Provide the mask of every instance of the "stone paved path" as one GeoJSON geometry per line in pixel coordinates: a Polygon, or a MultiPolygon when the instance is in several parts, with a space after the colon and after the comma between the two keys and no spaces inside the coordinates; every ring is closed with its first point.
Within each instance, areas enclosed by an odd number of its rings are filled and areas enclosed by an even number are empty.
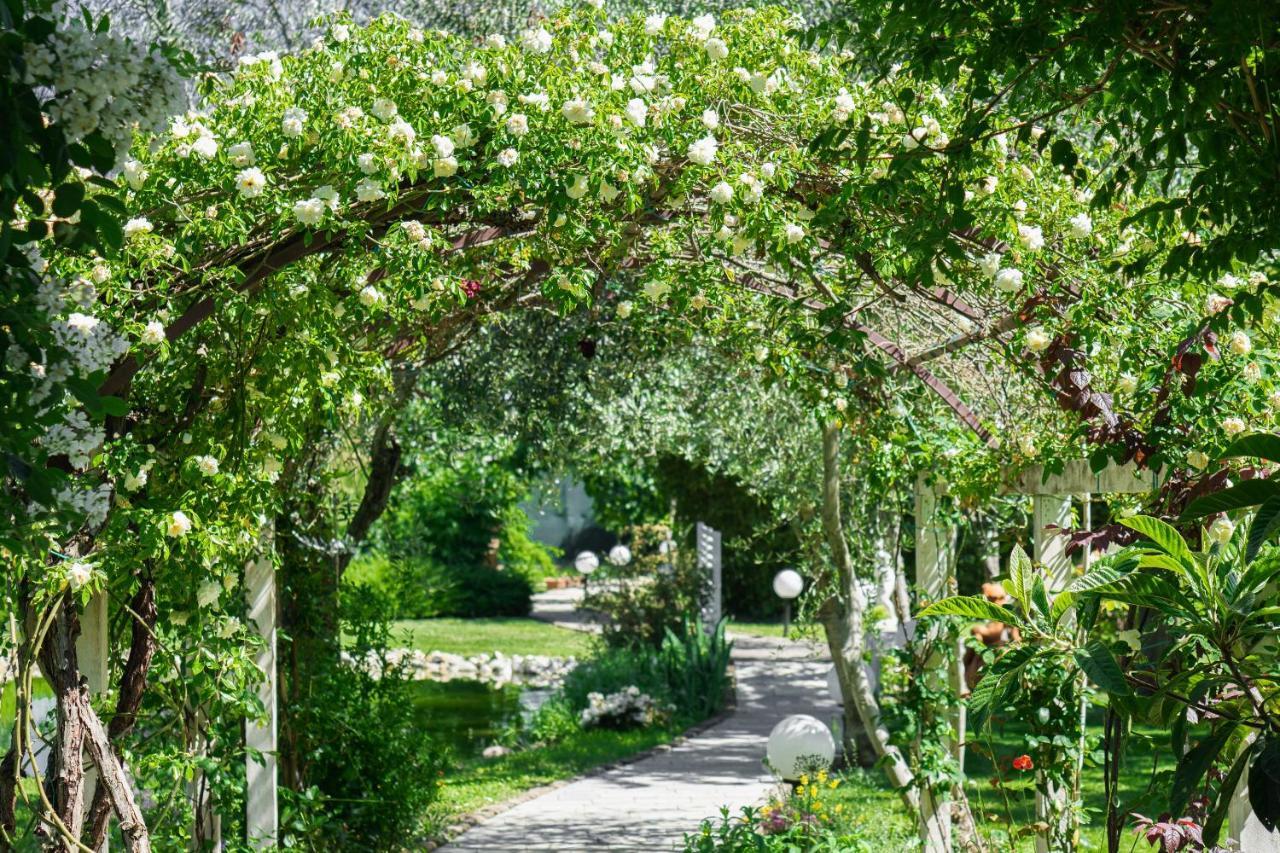
{"type": "Polygon", "coordinates": [[[809,713],[829,723],[839,712],[827,693],[824,678],[829,665],[821,650],[811,645],[772,639],[735,636],[734,660],[737,676],[737,711],[727,720],[674,748],[599,775],[581,779],[504,811],[459,836],[446,851],[662,851],[679,849],[684,833],[695,831],[703,818],[715,816],[726,804],[732,810],[764,800],[775,784],[762,766],[767,736],[777,721],[792,713],[809,713]]]}

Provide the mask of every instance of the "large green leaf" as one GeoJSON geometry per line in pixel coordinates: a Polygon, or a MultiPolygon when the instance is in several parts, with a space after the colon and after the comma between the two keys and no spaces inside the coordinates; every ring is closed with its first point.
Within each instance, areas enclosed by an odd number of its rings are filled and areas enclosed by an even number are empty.
{"type": "Polygon", "coordinates": [[[1119,519],[1120,523],[1136,531],[1151,541],[1161,550],[1179,560],[1185,559],[1189,564],[1194,564],[1194,559],[1190,550],[1177,530],[1170,525],[1158,519],[1147,516],[1133,516],[1119,519]]]}
{"type": "Polygon", "coordinates": [[[1184,520],[1190,520],[1221,512],[1227,512],[1247,507],[1255,506],[1280,493],[1280,484],[1267,479],[1249,479],[1231,487],[1199,498],[1193,501],[1185,508],[1180,517],[1184,520]]]}
{"type": "Polygon", "coordinates": [[[949,615],[1002,622],[1009,624],[1021,624],[1019,617],[1012,611],[1000,605],[994,604],[981,595],[974,596],[954,596],[937,602],[927,607],[918,614],[920,619],[934,616],[949,615]]]}
{"type": "Polygon", "coordinates": [[[1066,591],[1075,594],[1090,591],[1102,586],[1110,584],[1122,579],[1138,566],[1138,561],[1127,555],[1125,559],[1101,561],[1091,568],[1089,572],[1075,579],[1067,586],[1066,591]]]}
{"type": "Polygon", "coordinates": [[[1248,774],[1249,802],[1259,820],[1268,831],[1274,831],[1280,823],[1280,738],[1272,736],[1267,738],[1258,748],[1248,774]]]}
{"type": "Polygon", "coordinates": [[[1255,457],[1274,462],[1280,462],[1280,435],[1265,433],[1259,433],[1242,437],[1233,442],[1223,454],[1223,458],[1236,457],[1255,457]]]}
{"type": "Polygon", "coordinates": [[[1263,544],[1270,540],[1280,528],[1280,489],[1277,493],[1263,502],[1255,514],[1249,530],[1245,558],[1246,565],[1255,559],[1263,544]]]}
{"type": "Polygon", "coordinates": [[[1073,655],[1077,663],[1085,673],[1096,685],[1112,694],[1127,695],[1132,691],[1118,663],[1109,649],[1100,642],[1095,641],[1073,651],[1073,655]]]}
{"type": "Polygon", "coordinates": [[[1194,792],[1198,789],[1205,774],[1215,761],[1235,729],[1236,723],[1226,723],[1210,733],[1194,747],[1183,755],[1175,770],[1170,795],[1170,814],[1183,815],[1187,803],[1194,792]]]}
{"type": "Polygon", "coordinates": [[[1031,559],[1020,545],[1015,544],[1010,552],[1009,561],[1009,575],[1012,587],[1012,593],[1024,607],[1029,606],[1034,568],[1031,559]]]}

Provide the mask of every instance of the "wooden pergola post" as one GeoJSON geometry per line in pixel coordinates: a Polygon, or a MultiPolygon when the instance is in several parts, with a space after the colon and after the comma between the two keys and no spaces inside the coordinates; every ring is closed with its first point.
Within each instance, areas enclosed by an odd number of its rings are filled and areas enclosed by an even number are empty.
{"type": "Polygon", "coordinates": [[[266,710],[264,721],[245,721],[245,746],[260,753],[260,758],[249,756],[246,761],[246,840],[259,849],[275,849],[278,837],[277,681],[277,595],[272,543],[273,531],[270,525],[263,528],[260,555],[245,566],[245,586],[248,608],[248,618],[265,642],[254,660],[265,676],[256,691],[266,710]]]}
{"type": "MultiPolygon", "coordinates": [[[[954,558],[955,529],[938,516],[938,498],[943,491],[939,485],[927,482],[922,473],[917,478],[915,492],[916,558],[916,581],[922,605],[942,599],[952,594],[954,585],[954,558]]],[[[919,831],[923,850],[927,853],[951,853],[951,821],[949,792],[922,787],[920,791],[919,831]]],[[[934,686],[939,686],[945,678],[956,691],[962,686],[955,683],[955,667],[945,673],[946,657],[936,650],[926,664],[926,676],[934,686]]],[[[953,727],[958,725],[951,744],[953,750],[963,742],[963,715],[952,720],[953,727]]],[[[957,705],[962,715],[963,706],[957,705]]]]}
{"type": "MultiPolygon", "coordinates": [[[[76,656],[79,670],[84,677],[91,695],[96,696],[106,692],[109,688],[110,672],[108,652],[110,644],[108,614],[108,596],[104,589],[91,596],[80,616],[80,633],[76,640],[76,656]]],[[[98,780],[96,768],[89,762],[85,772],[85,803],[93,802],[98,780]]],[[[99,851],[107,851],[110,841],[104,841],[99,851]]]]}

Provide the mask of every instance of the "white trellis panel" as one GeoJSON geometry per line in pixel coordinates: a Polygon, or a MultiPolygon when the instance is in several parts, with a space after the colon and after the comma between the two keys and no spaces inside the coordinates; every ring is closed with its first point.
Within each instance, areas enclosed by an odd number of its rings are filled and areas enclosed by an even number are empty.
{"type": "Polygon", "coordinates": [[[275,849],[278,833],[277,692],[277,605],[275,567],[272,555],[270,527],[263,531],[262,555],[246,564],[245,583],[249,619],[265,642],[255,660],[265,677],[258,687],[258,695],[266,709],[265,721],[247,721],[245,727],[246,747],[262,752],[260,762],[251,757],[247,760],[246,821],[246,837],[257,849],[275,849]]]}
{"type": "Polygon", "coordinates": [[[713,631],[723,615],[723,593],[721,532],[701,522],[697,522],[695,528],[696,552],[698,568],[703,571],[708,582],[702,612],[703,623],[708,631],[713,631]]]}

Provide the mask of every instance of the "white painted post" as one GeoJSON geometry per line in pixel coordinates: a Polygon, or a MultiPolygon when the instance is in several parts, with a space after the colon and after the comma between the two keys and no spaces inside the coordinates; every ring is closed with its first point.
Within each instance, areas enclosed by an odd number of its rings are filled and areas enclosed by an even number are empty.
{"type": "MultiPolygon", "coordinates": [[[[91,695],[99,695],[108,691],[110,674],[109,663],[109,633],[107,595],[105,591],[99,591],[90,598],[80,616],[80,633],[76,640],[76,654],[79,670],[84,677],[91,695]]],[[[90,762],[85,771],[85,803],[92,803],[98,780],[97,769],[90,762]]],[[[109,846],[109,840],[103,842],[100,853],[105,853],[109,846]]]]}
{"type": "Polygon", "coordinates": [[[245,721],[245,746],[261,753],[261,759],[248,758],[246,764],[247,779],[246,802],[246,840],[259,849],[274,849],[278,838],[277,679],[277,630],[275,571],[272,543],[273,531],[270,524],[263,527],[261,554],[245,566],[245,584],[249,618],[265,642],[255,661],[266,677],[258,688],[258,695],[266,709],[265,721],[245,721]]]}
{"type": "MultiPolygon", "coordinates": [[[[1240,780],[1234,793],[1228,810],[1228,827],[1225,840],[1229,847],[1234,841],[1234,848],[1248,853],[1280,853],[1280,830],[1268,831],[1254,813],[1248,799],[1247,772],[1240,780]]],[[[1250,749],[1256,737],[1251,735],[1244,744],[1243,749],[1250,749]]]]}
{"type": "MultiPolygon", "coordinates": [[[[1072,575],[1072,565],[1066,551],[1066,540],[1060,533],[1071,525],[1071,499],[1069,495],[1051,494],[1036,494],[1033,498],[1033,516],[1034,558],[1045,568],[1047,585],[1052,592],[1060,591],[1070,583],[1072,575]]],[[[1066,796],[1065,791],[1051,789],[1047,795],[1038,790],[1036,797],[1036,817],[1038,822],[1048,822],[1052,811],[1059,813],[1066,796]]],[[[1036,853],[1049,853],[1046,834],[1037,834],[1036,839],[1036,853]]],[[[1037,769],[1037,773],[1043,785],[1043,772],[1037,769]]],[[[1019,602],[1024,608],[1029,607],[1029,602],[1019,602]]]]}
{"type": "MultiPolygon", "coordinates": [[[[922,474],[917,477],[915,495],[916,551],[916,581],[923,606],[940,600],[953,593],[951,549],[953,544],[953,531],[937,517],[937,499],[941,490],[936,484],[927,483],[922,474]]],[[[949,791],[931,791],[927,787],[920,790],[919,830],[924,853],[951,853],[951,824],[949,791]]],[[[945,672],[946,662],[943,654],[935,653],[926,664],[926,676],[934,686],[941,684],[944,678],[954,683],[954,673],[945,672]]],[[[963,741],[963,734],[958,732],[958,741],[963,741]]]]}
{"type": "Polygon", "coordinates": [[[698,568],[703,571],[708,582],[702,613],[704,627],[709,633],[714,631],[723,614],[723,606],[722,553],[721,532],[698,521],[695,526],[696,553],[698,568]]]}

